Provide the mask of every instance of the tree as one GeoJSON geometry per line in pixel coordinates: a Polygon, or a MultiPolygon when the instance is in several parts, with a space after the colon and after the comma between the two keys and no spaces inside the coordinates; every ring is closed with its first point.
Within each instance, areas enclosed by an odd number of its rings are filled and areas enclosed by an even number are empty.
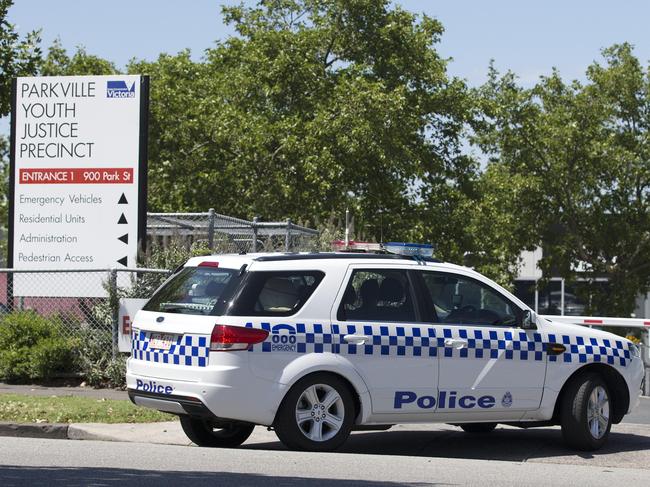
{"type": "MultiPolygon", "coordinates": [[[[11,89],[12,81],[15,77],[35,75],[41,56],[39,32],[35,31],[29,33],[23,38],[16,32],[14,27],[7,19],[8,10],[13,4],[13,0],[0,0],[0,118],[9,115],[11,108],[11,89]]],[[[7,217],[7,200],[5,191],[8,185],[8,165],[9,143],[6,137],[0,135],[0,181],[4,182],[0,191],[0,227],[6,227],[7,217]]],[[[4,249],[6,245],[6,239],[0,239],[1,256],[7,255],[4,249]]]]}
{"type": "Polygon", "coordinates": [[[10,113],[11,105],[11,84],[14,77],[35,75],[41,57],[40,42],[40,35],[38,31],[29,32],[22,40],[14,27],[7,19],[8,10],[13,4],[13,0],[0,0],[0,61],[1,65],[0,74],[0,116],[6,116],[10,113]]]}
{"type": "Polygon", "coordinates": [[[107,75],[114,74],[119,72],[113,63],[109,61],[92,54],[88,54],[83,46],[79,46],[71,58],[62,44],[60,39],[56,39],[49,48],[47,56],[39,63],[39,74],[43,76],[97,75],[107,75]]]}
{"type": "Polygon", "coordinates": [[[648,132],[650,121],[649,73],[634,56],[630,45],[622,44],[603,50],[604,64],[594,63],[587,71],[587,83],[565,83],[557,72],[542,78],[535,87],[526,90],[518,86],[511,72],[501,77],[493,69],[489,81],[481,90],[484,117],[477,127],[477,142],[492,157],[488,167],[497,169],[504,184],[519,188],[516,195],[507,190],[498,197],[511,200],[511,213],[519,221],[514,228],[528,236],[521,245],[541,244],[545,252],[541,265],[546,276],[564,277],[576,285],[579,294],[589,302],[587,313],[597,310],[613,315],[625,315],[633,311],[636,295],[647,292],[650,285],[650,170],[648,132]],[[609,279],[606,287],[595,283],[602,277],[609,279]]]}
{"type": "Polygon", "coordinates": [[[207,51],[203,62],[192,62],[188,51],[174,56],[162,55],[155,63],[133,62],[128,70],[152,75],[150,178],[150,207],[155,210],[204,210],[212,205],[220,212],[245,217],[260,215],[266,219],[290,218],[312,223],[327,220],[333,212],[342,215],[347,206],[355,213],[358,231],[371,238],[446,238],[455,231],[433,200],[452,191],[463,193],[462,180],[472,180],[477,167],[460,153],[460,140],[471,106],[465,85],[446,74],[446,61],[434,50],[443,30],[438,20],[409,13],[385,0],[278,0],[261,2],[256,8],[225,7],[225,21],[234,26],[237,34],[207,51]],[[428,225],[416,224],[421,217],[427,217],[428,225]],[[437,230],[445,226],[447,234],[437,230]]]}

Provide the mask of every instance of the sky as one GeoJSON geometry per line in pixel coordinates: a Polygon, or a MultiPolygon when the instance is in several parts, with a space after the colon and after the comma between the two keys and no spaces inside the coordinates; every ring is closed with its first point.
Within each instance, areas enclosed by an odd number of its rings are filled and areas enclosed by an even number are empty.
{"type": "MultiPolygon", "coordinates": [[[[440,20],[446,29],[438,48],[442,55],[453,58],[448,68],[451,74],[466,79],[470,85],[476,86],[484,82],[489,62],[493,59],[500,70],[510,69],[519,75],[522,84],[533,85],[540,75],[547,74],[556,66],[566,79],[584,79],[585,68],[599,57],[600,50],[615,43],[627,41],[635,45],[637,56],[645,63],[650,57],[650,32],[647,22],[650,17],[650,1],[621,0],[617,2],[598,0],[547,0],[543,1],[509,0],[401,0],[396,2],[406,9],[418,13],[423,12],[440,20]]],[[[153,60],[162,52],[173,54],[188,47],[196,59],[217,40],[232,34],[232,29],[223,24],[219,5],[237,3],[230,0],[43,0],[17,0],[9,12],[9,19],[23,33],[36,29],[42,29],[43,46],[49,46],[57,36],[70,51],[82,44],[88,52],[111,60],[123,68],[131,58],[153,60]]]]}
{"type": "MultiPolygon", "coordinates": [[[[555,66],[566,80],[584,80],[586,67],[600,58],[600,50],[616,43],[629,42],[634,45],[637,57],[646,65],[650,57],[650,32],[647,22],[650,17],[650,2],[646,0],[620,0],[616,2],[600,0],[427,0],[400,0],[395,3],[412,12],[423,13],[440,20],[446,30],[437,48],[441,55],[451,59],[448,68],[449,74],[465,79],[471,87],[484,83],[491,59],[499,71],[511,70],[517,74],[522,85],[531,86],[543,75],[548,75],[555,66]]],[[[226,0],[15,0],[8,17],[22,36],[33,30],[41,30],[42,44],[46,49],[57,37],[71,54],[80,45],[90,53],[112,61],[121,69],[133,58],[153,60],[161,53],[173,54],[188,48],[197,61],[218,40],[233,34],[233,29],[223,24],[220,5],[240,3],[226,0]]],[[[0,118],[0,133],[9,133],[9,122],[0,118]]],[[[254,4],[254,0],[246,0],[245,4],[254,4]]]]}

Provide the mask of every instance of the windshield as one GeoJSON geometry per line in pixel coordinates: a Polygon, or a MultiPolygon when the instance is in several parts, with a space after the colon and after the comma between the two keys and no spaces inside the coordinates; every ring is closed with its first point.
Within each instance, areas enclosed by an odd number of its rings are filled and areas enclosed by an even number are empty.
{"type": "Polygon", "coordinates": [[[223,315],[241,279],[239,270],[208,267],[186,267],[168,282],[148,301],[143,310],[156,312],[190,314],[195,315],[223,315]]]}

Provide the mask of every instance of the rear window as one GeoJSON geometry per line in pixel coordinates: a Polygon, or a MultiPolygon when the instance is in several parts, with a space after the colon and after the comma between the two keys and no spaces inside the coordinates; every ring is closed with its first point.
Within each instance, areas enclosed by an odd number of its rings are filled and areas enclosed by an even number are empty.
{"type": "Polygon", "coordinates": [[[320,271],[285,271],[257,272],[253,271],[248,274],[244,286],[227,314],[237,316],[289,316],[295,314],[304,304],[312,294],[322,280],[324,273],[320,271]]]}
{"type": "Polygon", "coordinates": [[[186,267],[162,287],[147,303],[143,309],[147,311],[200,315],[223,315],[241,280],[239,270],[205,267],[186,267]]]}

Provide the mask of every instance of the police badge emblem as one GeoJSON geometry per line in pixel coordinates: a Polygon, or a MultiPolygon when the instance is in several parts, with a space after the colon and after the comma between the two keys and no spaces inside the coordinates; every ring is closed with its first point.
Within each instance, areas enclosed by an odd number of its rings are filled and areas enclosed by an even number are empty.
{"type": "Polygon", "coordinates": [[[508,408],[512,406],[512,403],[513,399],[511,394],[508,390],[504,395],[501,402],[502,406],[508,408]]]}

